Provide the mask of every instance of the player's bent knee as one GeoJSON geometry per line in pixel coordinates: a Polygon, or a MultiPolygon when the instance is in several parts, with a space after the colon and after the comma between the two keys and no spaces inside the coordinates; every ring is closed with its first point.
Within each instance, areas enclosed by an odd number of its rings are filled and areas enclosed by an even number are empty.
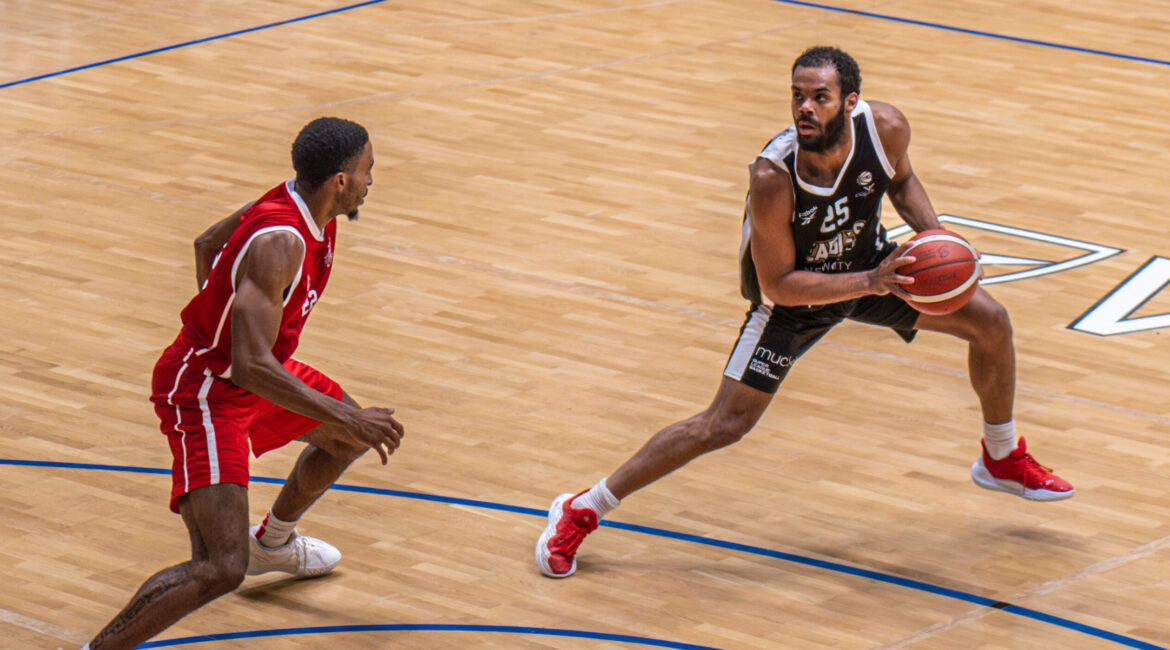
{"type": "Polygon", "coordinates": [[[228,593],[236,589],[244,580],[246,573],[248,558],[245,554],[238,558],[202,561],[192,564],[192,576],[198,586],[200,595],[204,598],[210,600],[228,593]]]}
{"type": "Polygon", "coordinates": [[[981,337],[993,337],[1003,339],[1010,339],[1012,335],[1012,327],[1009,313],[1003,305],[993,300],[988,300],[981,310],[977,335],[981,337]]]}
{"type": "Polygon", "coordinates": [[[368,448],[349,441],[343,429],[332,425],[323,425],[305,437],[305,441],[321,452],[347,463],[353,462],[368,450],[368,448]]]}
{"type": "Polygon", "coordinates": [[[752,423],[746,414],[739,414],[723,415],[715,414],[707,421],[702,442],[703,446],[709,451],[728,446],[739,441],[750,431],[752,423]]]}

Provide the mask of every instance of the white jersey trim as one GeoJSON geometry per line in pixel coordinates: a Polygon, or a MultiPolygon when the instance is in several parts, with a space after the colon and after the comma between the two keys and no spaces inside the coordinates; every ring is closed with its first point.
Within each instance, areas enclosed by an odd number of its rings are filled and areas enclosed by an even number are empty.
{"type": "Polygon", "coordinates": [[[226,303],[217,326],[211,345],[198,351],[196,354],[200,356],[209,351],[217,346],[225,323],[230,312],[236,295],[234,290],[226,303]]]}
{"type": "Polygon", "coordinates": [[[800,151],[798,142],[793,143],[795,149],[793,166],[795,179],[802,189],[817,196],[830,196],[836,192],[849,166],[856,151],[857,137],[852,121],[859,113],[867,113],[869,109],[868,104],[863,100],[858,100],[857,104],[849,116],[852,138],[849,152],[839,171],[832,187],[824,187],[813,185],[804,181],[800,176],[798,162],[800,151]]]}
{"type": "MultiPolygon", "coordinates": [[[[234,259],[231,271],[231,279],[232,293],[224,305],[213,339],[210,345],[197,351],[196,355],[200,356],[217,347],[219,342],[226,322],[233,306],[238,286],[238,280],[237,276],[241,262],[253,241],[261,235],[276,231],[287,231],[293,233],[302,243],[302,257],[297,267],[296,275],[286,291],[282,304],[282,307],[287,305],[293,293],[292,288],[300,281],[303,271],[304,258],[307,248],[303,238],[298,230],[292,226],[278,225],[259,229],[250,236],[234,259]]],[[[230,366],[223,376],[227,377],[230,370],[230,366]]]]}
{"type": "MultiPolygon", "coordinates": [[[[864,115],[867,127],[877,155],[888,178],[892,180],[896,172],[889,160],[885,152],[871,109],[867,103],[865,103],[864,115]]],[[[859,101],[859,106],[865,102],[859,101]]]]}
{"type": "MultiPolygon", "coordinates": [[[[241,262],[253,241],[259,236],[272,232],[284,230],[292,233],[302,242],[302,257],[298,265],[296,275],[289,286],[294,286],[299,282],[303,269],[304,259],[307,252],[307,246],[299,231],[294,227],[286,225],[278,225],[259,229],[249,237],[235,258],[231,272],[231,280],[233,296],[238,287],[238,270],[241,262]]],[[[291,294],[291,290],[282,303],[286,305],[291,294]]]]}
{"type": "Polygon", "coordinates": [[[186,433],[181,427],[181,412],[178,406],[174,404],[173,398],[178,388],[183,375],[188,367],[188,360],[194,351],[194,348],[190,348],[184,357],[182,365],[176,374],[175,383],[167,397],[167,403],[175,408],[175,423],[174,430],[181,433],[180,444],[183,454],[184,493],[189,491],[189,480],[187,458],[186,433]]]}
{"type": "Polygon", "coordinates": [[[306,225],[317,241],[324,241],[324,234],[312,217],[311,212],[302,197],[296,192],[295,185],[295,178],[285,181],[286,189],[298,208],[306,225]]]}
{"type": "Polygon", "coordinates": [[[761,339],[772,312],[771,307],[764,305],[758,305],[753,311],[741,334],[725,368],[724,375],[738,381],[742,381],[750,362],[761,339]]]}
{"type": "Polygon", "coordinates": [[[204,369],[205,379],[198,394],[198,401],[201,412],[209,463],[210,485],[220,484],[220,470],[217,446],[216,434],[208,405],[207,398],[214,381],[214,376],[209,369],[204,369]]]}
{"type": "MultiPolygon", "coordinates": [[[[800,151],[795,129],[794,127],[788,127],[773,139],[757,156],[770,160],[783,170],[788,172],[784,159],[791,153],[794,157],[794,168],[796,168],[796,158],[800,151]]],[[[869,104],[863,100],[859,100],[849,117],[851,121],[858,115],[865,115],[865,122],[879,159],[888,178],[892,179],[895,172],[884,151],[869,104]]],[[[820,187],[807,182],[801,178],[799,172],[791,174],[799,186],[805,191],[818,196],[830,196],[836,192],[851,162],[856,150],[857,134],[853,133],[849,154],[844,162],[832,187],[820,187]]]]}
{"type": "Polygon", "coordinates": [[[787,166],[784,160],[789,154],[793,152],[796,146],[796,135],[794,127],[788,127],[783,131],[772,139],[764,149],[757,156],[757,158],[765,158],[773,162],[776,166],[787,174],[788,170],[787,166]]]}

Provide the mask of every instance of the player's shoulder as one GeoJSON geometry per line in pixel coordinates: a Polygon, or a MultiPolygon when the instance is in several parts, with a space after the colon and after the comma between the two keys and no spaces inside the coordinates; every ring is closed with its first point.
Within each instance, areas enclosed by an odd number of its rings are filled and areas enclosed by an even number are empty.
{"type": "Polygon", "coordinates": [[[908,149],[911,132],[909,122],[905,115],[893,105],[884,102],[870,101],[868,105],[873,119],[873,123],[887,156],[894,162],[908,149]]]}
{"type": "Polygon", "coordinates": [[[750,189],[752,193],[771,192],[790,192],[792,183],[786,166],[766,157],[761,156],[756,158],[750,165],[750,189]]]}
{"type": "Polygon", "coordinates": [[[788,174],[787,164],[795,153],[796,145],[796,132],[794,126],[789,126],[773,137],[757,155],[750,167],[754,177],[757,172],[764,173],[776,172],[786,175],[788,174]]]}
{"type": "Polygon", "coordinates": [[[874,101],[867,101],[875,124],[880,134],[884,136],[888,133],[899,132],[909,133],[910,127],[908,119],[898,108],[889,103],[874,101]]]}
{"type": "Polygon", "coordinates": [[[303,236],[294,229],[286,227],[269,227],[259,229],[253,232],[249,238],[250,242],[248,248],[255,250],[262,250],[266,254],[281,257],[296,257],[304,254],[306,246],[303,236]]]}

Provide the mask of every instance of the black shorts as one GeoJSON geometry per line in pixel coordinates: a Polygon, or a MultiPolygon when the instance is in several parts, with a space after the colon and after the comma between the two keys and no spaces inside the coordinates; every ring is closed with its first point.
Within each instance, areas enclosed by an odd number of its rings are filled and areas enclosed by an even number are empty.
{"type": "Polygon", "coordinates": [[[889,327],[907,342],[911,341],[916,333],[914,328],[919,313],[903,300],[891,294],[881,296],[871,296],[825,305],[805,307],[793,307],[753,305],[740,331],[739,337],[723,374],[759,390],[774,394],[794,363],[832,328],[845,319],[889,327]]]}

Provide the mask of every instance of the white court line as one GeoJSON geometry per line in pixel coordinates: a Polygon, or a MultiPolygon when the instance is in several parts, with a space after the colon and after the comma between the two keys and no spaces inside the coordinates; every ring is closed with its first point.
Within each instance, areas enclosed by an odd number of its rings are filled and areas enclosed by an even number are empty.
{"type": "Polygon", "coordinates": [[[89,641],[89,637],[83,638],[77,633],[47,622],[20,614],[0,607],[0,621],[8,623],[31,631],[75,644],[79,646],[89,641]]]}
{"type": "MultiPolygon", "coordinates": [[[[1079,581],[1113,569],[1124,564],[1143,558],[1170,546],[1170,535],[1140,546],[1130,552],[1100,561],[1071,574],[1045,582],[1033,588],[1020,592],[1001,601],[1026,607],[1021,601],[1025,601],[1033,597],[1053,592],[1079,581]]],[[[989,607],[979,607],[949,620],[928,626],[910,635],[881,646],[876,646],[870,650],[895,650],[926,639],[964,624],[1000,611],[989,607]]]]}

